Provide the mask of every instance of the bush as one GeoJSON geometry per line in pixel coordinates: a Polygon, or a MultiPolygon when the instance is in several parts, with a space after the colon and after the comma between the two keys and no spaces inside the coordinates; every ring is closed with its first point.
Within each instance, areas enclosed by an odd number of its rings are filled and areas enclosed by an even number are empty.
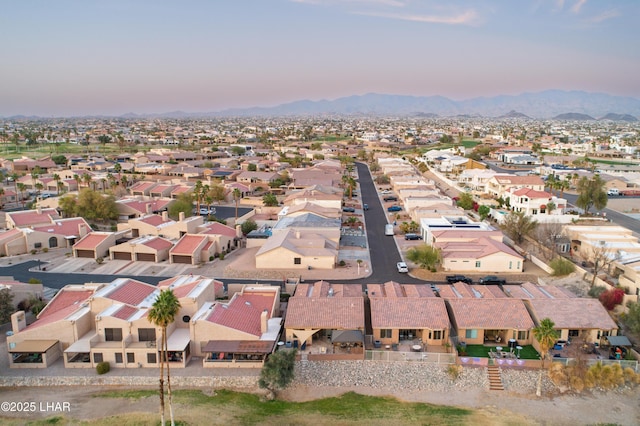
{"type": "Polygon", "coordinates": [[[606,291],[607,290],[605,287],[599,286],[594,286],[588,291],[588,295],[593,298],[598,298],[599,300],[600,295],[606,291]]]}
{"type": "Polygon", "coordinates": [[[104,258],[100,257],[99,257],[96,259],[96,263],[100,265],[101,264],[104,262],[104,258]]]}
{"type": "Polygon", "coordinates": [[[46,247],[42,249],[43,254],[44,253],[47,253],[48,252],[48,248],[46,247]]]}
{"type": "Polygon", "coordinates": [[[32,249],[30,252],[30,254],[34,255],[38,252],[37,251],[36,249],[32,249]]]}
{"type": "Polygon", "coordinates": [[[624,290],[619,287],[603,292],[599,297],[600,301],[606,309],[610,311],[614,309],[618,305],[622,303],[624,296],[624,290]]]}
{"type": "Polygon", "coordinates": [[[34,278],[30,278],[28,281],[29,284],[42,284],[42,281],[39,279],[34,278]]]}
{"type": "Polygon", "coordinates": [[[347,263],[343,260],[340,260],[339,265],[340,267],[344,267],[346,264],[347,263]]]}
{"type": "Polygon", "coordinates": [[[551,261],[549,265],[553,271],[551,276],[565,276],[570,274],[575,271],[575,265],[570,261],[562,257],[557,257],[551,261]]]}
{"type": "Polygon", "coordinates": [[[96,370],[99,375],[105,374],[109,372],[110,370],[110,364],[107,362],[101,362],[96,366],[96,370]]]}
{"type": "Polygon", "coordinates": [[[222,250],[224,251],[220,252],[219,258],[220,260],[224,260],[224,259],[226,255],[226,251],[222,250]]]}
{"type": "Polygon", "coordinates": [[[462,366],[454,365],[456,364],[452,364],[447,367],[447,372],[451,379],[455,381],[457,379],[458,379],[462,371],[462,366]]]}
{"type": "Polygon", "coordinates": [[[209,261],[212,261],[216,258],[214,256],[210,256],[209,259],[209,261]]]}

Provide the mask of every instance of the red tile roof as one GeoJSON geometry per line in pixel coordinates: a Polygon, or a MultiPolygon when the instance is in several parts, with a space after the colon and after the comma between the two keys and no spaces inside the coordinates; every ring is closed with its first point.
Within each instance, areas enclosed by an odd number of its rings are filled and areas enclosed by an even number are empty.
{"type": "Polygon", "coordinates": [[[105,296],[108,298],[123,303],[135,306],[142,302],[148,296],[155,291],[156,287],[152,285],[129,279],[121,283],[112,291],[105,296]]]}
{"type": "Polygon", "coordinates": [[[550,318],[555,324],[555,329],[590,329],[613,330],[618,328],[616,324],[603,306],[597,299],[581,298],[563,298],[561,299],[532,299],[527,302],[532,308],[532,312],[538,321],[544,318],[550,318]]]}
{"type": "Polygon", "coordinates": [[[538,191],[528,188],[521,188],[513,192],[514,195],[521,196],[525,196],[531,199],[551,199],[553,195],[544,191],[538,191]]]}
{"type": "Polygon", "coordinates": [[[285,327],[289,329],[312,328],[345,329],[349,330],[364,329],[365,324],[364,311],[364,297],[326,297],[318,298],[294,297],[289,298],[285,323],[285,327]]]}
{"type": "Polygon", "coordinates": [[[45,232],[67,236],[80,236],[80,226],[83,225],[86,227],[86,231],[90,233],[91,228],[88,222],[84,218],[80,217],[75,218],[61,219],[55,220],[54,224],[35,227],[33,229],[41,232],[45,232]]]}
{"type": "Polygon", "coordinates": [[[56,209],[42,209],[40,213],[36,210],[13,212],[7,212],[6,214],[14,223],[16,227],[23,227],[39,225],[48,223],[52,223],[54,219],[60,219],[56,209]]]}
{"type": "Polygon", "coordinates": [[[61,320],[74,312],[80,308],[83,302],[87,301],[90,296],[94,293],[93,290],[73,290],[62,288],[56,295],[45,307],[38,316],[37,320],[25,329],[32,329],[61,320]]]}
{"type": "Polygon", "coordinates": [[[156,250],[160,250],[167,249],[173,246],[173,244],[171,241],[164,239],[160,237],[157,237],[141,244],[156,250]]]}
{"type": "Polygon", "coordinates": [[[139,222],[145,223],[156,227],[162,224],[173,221],[168,219],[166,220],[163,219],[162,216],[155,214],[151,214],[138,219],[139,222]]]}
{"type": "Polygon", "coordinates": [[[534,324],[523,302],[519,300],[509,298],[491,299],[449,299],[447,302],[451,307],[454,319],[456,324],[459,329],[508,329],[527,330],[533,328],[534,324]]]}
{"type": "Polygon", "coordinates": [[[196,250],[203,242],[208,240],[208,237],[201,235],[185,234],[176,244],[171,250],[171,254],[178,254],[193,255],[196,250]]]}
{"type": "Polygon", "coordinates": [[[98,233],[92,233],[94,232],[88,234],[77,242],[73,247],[75,249],[94,249],[101,243],[110,236],[110,234],[98,233]]]}
{"type": "Polygon", "coordinates": [[[232,238],[236,237],[236,231],[232,228],[228,226],[222,224],[218,222],[213,222],[206,225],[206,229],[199,233],[204,234],[208,234],[223,235],[232,238]]]}
{"type": "Polygon", "coordinates": [[[119,319],[126,320],[129,318],[138,311],[138,309],[134,307],[126,305],[124,305],[117,311],[113,314],[111,316],[119,319]]]}
{"type": "Polygon", "coordinates": [[[227,305],[219,304],[215,305],[212,312],[207,318],[208,321],[227,327],[257,336],[262,335],[261,326],[261,315],[264,310],[268,310],[268,318],[271,318],[271,311],[276,293],[270,294],[241,294],[237,293],[231,301],[227,305]]]}
{"type": "Polygon", "coordinates": [[[441,329],[448,329],[450,325],[448,316],[444,300],[440,298],[381,298],[371,298],[371,319],[373,328],[418,328],[441,329]]]}

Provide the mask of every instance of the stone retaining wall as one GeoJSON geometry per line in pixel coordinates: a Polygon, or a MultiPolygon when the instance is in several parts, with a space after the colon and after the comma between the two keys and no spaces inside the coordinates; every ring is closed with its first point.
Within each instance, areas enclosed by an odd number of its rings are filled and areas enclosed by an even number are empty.
{"type": "MultiPolygon", "coordinates": [[[[64,386],[129,386],[134,387],[157,386],[159,377],[151,376],[111,376],[107,374],[99,377],[92,376],[76,377],[65,376],[45,377],[41,376],[25,377],[0,377],[0,387],[12,387],[16,386],[39,387],[64,386]]],[[[221,376],[199,377],[173,376],[171,378],[172,387],[194,387],[227,388],[246,390],[254,390],[258,388],[258,376],[221,376]]]]}

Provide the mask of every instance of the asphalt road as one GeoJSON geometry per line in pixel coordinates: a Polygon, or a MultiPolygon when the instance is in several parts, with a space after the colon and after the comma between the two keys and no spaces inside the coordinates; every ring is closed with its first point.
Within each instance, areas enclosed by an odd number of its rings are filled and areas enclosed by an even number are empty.
{"type": "MultiPolygon", "coordinates": [[[[606,217],[614,223],[627,228],[631,230],[635,233],[640,235],[640,221],[637,220],[631,217],[613,210],[606,208],[601,211],[606,213],[606,217]]],[[[567,201],[570,204],[574,206],[578,196],[574,194],[565,193],[563,196],[567,201]]]]}

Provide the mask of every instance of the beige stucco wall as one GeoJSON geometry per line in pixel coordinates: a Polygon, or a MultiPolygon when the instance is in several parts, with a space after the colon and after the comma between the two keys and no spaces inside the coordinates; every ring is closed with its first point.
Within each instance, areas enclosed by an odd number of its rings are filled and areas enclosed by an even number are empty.
{"type": "Polygon", "coordinates": [[[281,247],[256,256],[256,267],[262,269],[295,269],[306,270],[309,266],[313,269],[334,269],[337,260],[335,256],[304,256],[281,247]],[[294,264],[294,258],[301,258],[301,264],[294,264]]]}
{"type": "Polygon", "coordinates": [[[259,340],[259,336],[243,332],[204,320],[199,320],[191,323],[192,353],[195,356],[204,356],[205,354],[202,350],[209,340],[259,340]]]}
{"type": "Polygon", "coordinates": [[[450,259],[444,258],[442,262],[442,266],[445,271],[484,272],[489,273],[522,272],[523,268],[523,262],[520,258],[503,253],[498,253],[478,259],[468,258],[470,259],[459,259],[461,258],[450,259]],[[480,266],[476,268],[476,260],[480,260],[480,266]],[[511,269],[509,267],[511,261],[511,269]]]}

